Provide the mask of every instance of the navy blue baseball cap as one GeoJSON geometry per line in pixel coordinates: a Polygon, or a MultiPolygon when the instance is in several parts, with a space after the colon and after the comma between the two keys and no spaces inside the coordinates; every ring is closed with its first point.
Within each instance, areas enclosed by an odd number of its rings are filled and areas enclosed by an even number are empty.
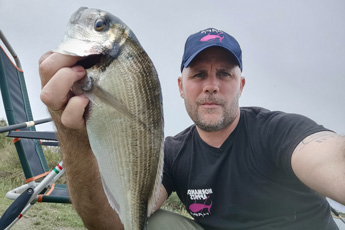
{"type": "Polygon", "coordinates": [[[216,46],[225,48],[233,55],[239,67],[242,72],[242,52],[239,44],[234,37],[221,30],[213,28],[210,28],[203,30],[189,36],[185,44],[184,53],[181,66],[181,73],[183,68],[187,68],[195,57],[202,51],[207,48],[216,46]]]}

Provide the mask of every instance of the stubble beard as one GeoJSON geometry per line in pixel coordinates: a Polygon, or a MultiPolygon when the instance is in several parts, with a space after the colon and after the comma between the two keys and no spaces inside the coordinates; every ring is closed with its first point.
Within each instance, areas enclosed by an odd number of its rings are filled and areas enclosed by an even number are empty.
{"type": "Polygon", "coordinates": [[[189,115],[197,127],[204,131],[209,132],[214,132],[219,131],[229,126],[236,118],[239,106],[239,99],[240,95],[238,92],[228,107],[223,100],[217,99],[212,96],[203,99],[197,100],[196,106],[193,107],[192,105],[186,103],[186,108],[189,115]],[[222,107],[223,113],[219,114],[217,118],[211,120],[206,118],[206,116],[211,115],[216,112],[212,109],[204,109],[201,112],[199,105],[207,101],[213,101],[222,107]]]}

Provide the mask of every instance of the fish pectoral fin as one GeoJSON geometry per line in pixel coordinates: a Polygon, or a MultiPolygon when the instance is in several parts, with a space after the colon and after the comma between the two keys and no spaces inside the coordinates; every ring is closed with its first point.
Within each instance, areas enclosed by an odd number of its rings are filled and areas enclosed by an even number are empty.
{"type": "Polygon", "coordinates": [[[103,89],[98,85],[96,84],[93,85],[94,88],[92,93],[99,98],[105,103],[112,107],[127,117],[138,122],[140,124],[146,129],[147,129],[147,125],[136,116],[129,111],[127,107],[122,104],[118,99],[103,89]]]}

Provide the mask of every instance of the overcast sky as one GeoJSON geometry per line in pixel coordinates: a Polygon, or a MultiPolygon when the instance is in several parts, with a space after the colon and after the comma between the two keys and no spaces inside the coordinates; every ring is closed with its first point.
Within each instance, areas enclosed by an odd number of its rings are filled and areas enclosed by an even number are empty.
{"type": "MultiPolygon", "coordinates": [[[[136,1],[126,0],[82,0],[61,0],[57,1],[37,0],[33,1],[21,0],[0,0],[0,28],[7,37],[20,58],[24,71],[33,113],[35,119],[47,118],[48,114],[44,105],[40,100],[40,82],[38,72],[38,59],[44,52],[55,48],[62,38],[67,22],[71,14],[81,6],[103,9],[114,14],[125,22],[134,32],[156,66],[162,86],[165,121],[165,135],[174,135],[192,123],[185,111],[183,101],[178,95],[177,78],[180,74],[180,66],[184,43],[188,35],[209,27],[214,27],[226,31],[237,39],[242,47],[244,69],[243,74],[246,78],[246,84],[240,102],[240,106],[259,106],[274,110],[303,114],[330,129],[345,135],[345,89],[345,0],[290,0],[286,1],[268,0],[200,0],[196,1],[178,0],[171,1],[155,0],[136,1]]],[[[6,117],[1,103],[0,110],[0,118],[6,117]]],[[[51,126],[40,126],[39,130],[51,129],[51,126]]]]}

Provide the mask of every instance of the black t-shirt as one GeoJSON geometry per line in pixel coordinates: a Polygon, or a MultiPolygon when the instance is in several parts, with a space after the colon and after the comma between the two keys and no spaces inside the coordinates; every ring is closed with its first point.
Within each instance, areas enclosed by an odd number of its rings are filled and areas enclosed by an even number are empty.
{"type": "Polygon", "coordinates": [[[167,137],[165,143],[165,160],[163,179],[163,184],[170,195],[172,191],[176,191],[187,210],[198,223],[206,229],[223,229],[242,230],[257,229],[322,230],[329,230],[338,229],[330,214],[330,207],[326,200],[318,194],[304,185],[294,174],[291,165],[291,156],[296,146],[306,137],[314,133],[327,130],[304,116],[279,112],[273,112],[257,107],[246,107],[241,109],[239,124],[219,149],[205,143],[199,136],[195,126],[190,127],[174,137],[167,137]]]}

